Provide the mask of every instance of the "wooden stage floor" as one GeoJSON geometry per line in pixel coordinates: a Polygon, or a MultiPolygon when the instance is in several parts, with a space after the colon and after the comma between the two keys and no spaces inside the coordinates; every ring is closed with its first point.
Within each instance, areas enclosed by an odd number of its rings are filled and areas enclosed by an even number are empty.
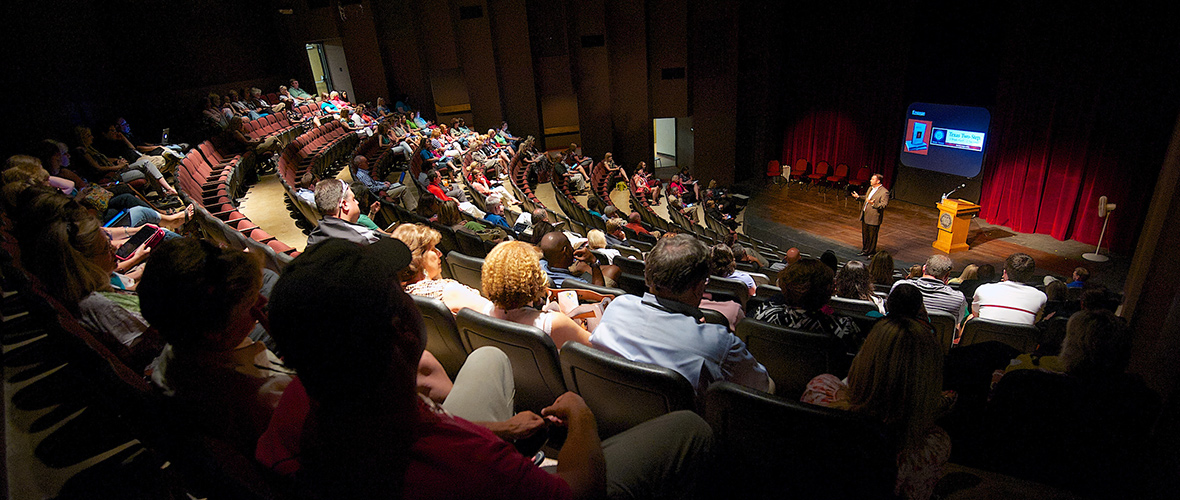
{"type": "MultiPolygon", "coordinates": [[[[867,259],[855,255],[861,249],[861,230],[858,216],[859,202],[840,191],[812,187],[805,189],[796,184],[786,186],[769,185],[754,195],[745,211],[745,233],[787,247],[794,246],[817,257],[825,250],[832,249],[842,261],[867,259]]],[[[1047,235],[1017,233],[1006,227],[989,224],[978,218],[972,221],[967,243],[972,247],[968,250],[951,254],[957,275],[968,263],[992,264],[1001,272],[1007,255],[1018,252],[1028,253],[1036,260],[1038,277],[1048,274],[1067,279],[1078,265],[1089,269],[1095,280],[1113,290],[1121,290],[1129,263],[1129,258],[1115,256],[1107,263],[1093,263],[1080,258],[1082,253],[1094,251],[1094,246],[1070,240],[1061,242],[1047,235]]],[[[938,251],[931,246],[937,234],[936,223],[938,212],[932,200],[928,207],[895,199],[890,202],[879,233],[878,249],[893,253],[896,267],[903,268],[922,262],[938,251]]]]}

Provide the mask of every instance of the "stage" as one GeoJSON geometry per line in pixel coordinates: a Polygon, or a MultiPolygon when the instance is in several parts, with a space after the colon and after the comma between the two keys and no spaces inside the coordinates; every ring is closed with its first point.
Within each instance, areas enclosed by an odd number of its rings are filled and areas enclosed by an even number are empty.
{"type": "MultiPolygon", "coordinates": [[[[867,258],[855,255],[861,250],[861,228],[859,220],[859,201],[837,190],[792,184],[786,185],[760,184],[744,213],[743,232],[785,248],[794,247],[817,258],[826,250],[833,250],[841,262],[855,259],[867,262],[867,258]]],[[[970,250],[949,254],[955,263],[954,276],[969,263],[991,264],[1001,273],[1005,258],[1012,253],[1021,252],[1031,255],[1036,260],[1038,280],[1046,274],[1069,279],[1074,268],[1081,266],[1091,271],[1093,281],[1120,292],[1130,264],[1128,256],[1110,255],[1110,262],[1099,263],[1083,260],[1081,254],[1094,251],[1094,246],[1071,240],[1059,241],[1047,235],[1018,233],[1004,226],[992,225],[976,217],[971,223],[968,239],[970,250]]],[[[925,206],[895,199],[891,201],[885,213],[878,240],[878,249],[891,252],[899,269],[922,263],[931,255],[939,251],[931,247],[937,233],[936,222],[938,215],[934,199],[925,206]]],[[[1104,243],[1103,254],[1108,254],[1104,243]]]]}

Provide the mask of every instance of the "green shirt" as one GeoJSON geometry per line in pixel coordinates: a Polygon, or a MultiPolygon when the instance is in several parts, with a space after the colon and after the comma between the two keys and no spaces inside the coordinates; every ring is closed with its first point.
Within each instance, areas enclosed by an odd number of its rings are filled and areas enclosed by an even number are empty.
{"type": "Polygon", "coordinates": [[[361,214],[357,220],[357,224],[361,225],[369,229],[374,230],[382,230],[365,214],[361,214]]]}

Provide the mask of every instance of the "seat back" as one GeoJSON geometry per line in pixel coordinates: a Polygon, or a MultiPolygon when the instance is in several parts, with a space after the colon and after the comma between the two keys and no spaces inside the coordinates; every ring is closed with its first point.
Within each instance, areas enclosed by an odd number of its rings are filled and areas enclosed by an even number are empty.
{"type": "Polygon", "coordinates": [[[557,349],[550,337],[538,328],[494,318],[464,307],[456,316],[456,322],[465,350],[469,353],[481,347],[490,346],[498,348],[508,356],[512,366],[515,385],[515,406],[518,412],[526,410],[537,412],[553,403],[566,389],[561,370],[557,349]]]}
{"type": "Polygon", "coordinates": [[[847,316],[854,317],[864,317],[866,313],[878,311],[876,304],[872,301],[868,300],[864,300],[850,299],[838,297],[831,297],[829,304],[837,313],[847,316]]]}
{"type": "Polygon", "coordinates": [[[589,290],[604,295],[608,295],[616,297],[626,294],[627,292],[622,289],[596,285],[578,280],[564,280],[562,288],[567,289],[572,289],[589,290]]]}
{"type": "Polygon", "coordinates": [[[441,300],[415,295],[410,295],[423,318],[427,341],[426,350],[431,352],[443,367],[450,379],[454,380],[467,357],[467,351],[464,349],[454,317],[449,308],[441,300]]]}
{"type": "Polygon", "coordinates": [[[775,382],[777,395],[798,399],[804,391],[807,383],[817,375],[840,372],[845,355],[838,339],[828,334],[809,332],[780,326],[750,318],[745,318],[738,322],[736,335],[745,342],[750,353],[765,366],[770,376],[775,382]]]}
{"type": "Polygon", "coordinates": [[[477,290],[482,290],[482,267],[484,259],[476,257],[472,257],[462,253],[456,252],[452,252],[447,255],[447,263],[453,279],[477,290]]]}
{"type": "Polygon", "coordinates": [[[962,337],[959,343],[960,347],[988,341],[998,341],[1013,347],[1024,353],[1029,353],[1036,349],[1039,332],[1034,326],[973,318],[964,325],[962,337]]]}
{"type": "Polygon", "coordinates": [[[804,175],[808,172],[809,164],[808,160],[803,158],[799,158],[792,167],[791,172],[791,177],[798,177],[804,175]]]}
{"type": "Polygon", "coordinates": [[[739,484],[744,498],[789,498],[793,499],[846,498],[867,499],[892,497],[896,475],[895,454],[891,452],[881,425],[864,419],[849,412],[811,405],[749,389],[730,382],[720,382],[709,387],[705,399],[705,415],[716,436],[717,477],[724,477],[726,488],[739,484]]]}
{"type": "Polygon", "coordinates": [[[645,270],[645,262],[637,259],[617,259],[619,260],[613,264],[619,267],[622,271],[628,273],[638,276],[644,276],[645,270]]]}
{"type": "Polygon", "coordinates": [[[830,164],[826,161],[821,160],[815,164],[814,172],[812,174],[813,177],[823,177],[829,175],[830,164]]]}
{"type": "Polygon", "coordinates": [[[952,345],[955,332],[956,322],[956,318],[951,314],[946,312],[937,311],[927,313],[935,332],[936,339],[942,348],[944,356],[948,353],[952,345]]]}
{"type": "Polygon", "coordinates": [[[560,352],[561,367],[566,387],[582,397],[595,416],[600,437],[605,439],[653,418],[675,411],[694,409],[694,389],[687,379],[672,369],[652,364],[636,362],[574,342],[567,342],[560,352]]]}
{"type": "Polygon", "coordinates": [[[621,272],[616,278],[616,283],[619,288],[624,290],[629,294],[641,296],[648,291],[648,289],[643,275],[636,275],[626,272],[621,272]]]}
{"type": "Polygon", "coordinates": [[[772,160],[768,162],[766,170],[766,175],[769,177],[776,177],[780,176],[782,172],[780,162],[777,160],[772,160]]]}
{"type": "Polygon", "coordinates": [[[737,298],[739,303],[744,307],[747,305],[749,294],[749,289],[746,284],[739,280],[714,276],[710,276],[705,291],[708,293],[715,293],[719,292],[731,295],[737,298]]]}

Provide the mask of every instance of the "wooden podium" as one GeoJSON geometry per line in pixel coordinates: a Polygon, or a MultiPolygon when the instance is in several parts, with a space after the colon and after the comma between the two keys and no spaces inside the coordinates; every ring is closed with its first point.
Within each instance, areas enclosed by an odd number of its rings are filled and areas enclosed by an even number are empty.
{"type": "Polygon", "coordinates": [[[971,202],[960,199],[945,199],[936,205],[940,212],[937,223],[938,229],[938,235],[932,246],[941,251],[948,253],[968,250],[970,246],[966,244],[971,218],[980,212],[980,206],[971,202]]]}

